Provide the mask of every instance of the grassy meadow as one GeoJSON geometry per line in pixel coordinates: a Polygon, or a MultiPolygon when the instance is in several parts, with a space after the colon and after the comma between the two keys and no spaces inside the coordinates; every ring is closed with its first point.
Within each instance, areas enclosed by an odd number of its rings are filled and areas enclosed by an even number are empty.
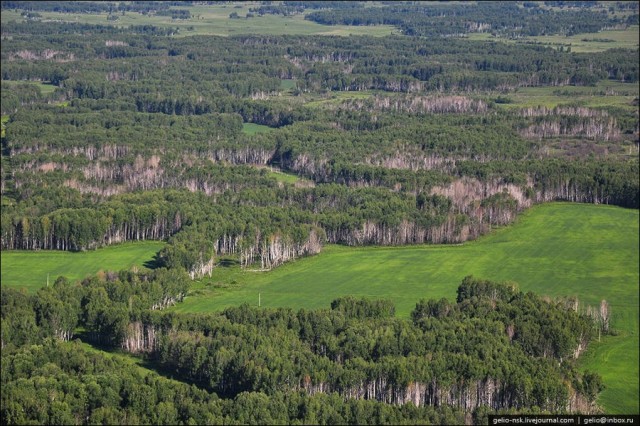
{"type": "MultiPolygon", "coordinates": [[[[120,27],[125,27],[133,25],[153,25],[166,28],[179,28],[177,36],[208,35],[228,36],[244,34],[289,35],[329,35],[344,36],[355,35],[386,36],[398,31],[394,27],[389,25],[367,26],[348,26],[344,25],[328,26],[304,20],[304,14],[290,16],[270,15],[247,17],[250,8],[259,6],[259,2],[238,2],[234,4],[184,6],[172,7],[176,9],[185,9],[190,11],[192,18],[184,20],[179,19],[175,20],[168,16],[145,15],[134,12],[127,12],[123,15],[118,13],[118,21],[107,21],[108,13],[82,14],[47,12],[38,12],[42,17],[42,21],[47,20],[107,25],[114,25],[120,27]],[[239,18],[230,18],[231,13],[236,13],[239,18]]],[[[2,17],[2,22],[19,21],[23,20],[19,13],[11,10],[3,10],[2,17]]]]}
{"type": "Polygon", "coordinates": [[[639,25],[631,25],[627,28],[618,30],[607,30],[594,33],[585,33],[568,36],[560,35],[530,36],[521,38],[516,40],[503,37],[496,37],[488,33],[473,33],[468,35],[468,39],[472,40],[497,41],[508,43],[527,44],[533,43],[559,49],[561,46],[564,50],[570,47],[572,52],[581,53],[587,53],[600,52],[614,48],[618,48],[637,49],[639,45],[640,29],[639,25]]]}
{"type": "Polygon", "coordinates": [[[163,247],[165,243],[154,241],[122,244],[85,252],[68,252],[43,250],[39,251],[0,251],[1,261],[1,285],[25,289],[30,292],[34,292],[39,288],[45,286],[49,274],[49,283],[52,284],[58,276],[64,276],[73,281],[83,279],[100,271],[116,271],[133,267],[144,268],[146,262],[152,262],[155,254],[163,247]]]}
{"type": "Polygon", "coordinates": [[[597,371],[604,377],[607,388],[601,395],[600,403],[608,413],[638,413],[638,368],[639,262],[638,211],[614,207],[564,203],[555,203],[537,206],[524,213],[514,225],[494,231],[491,235],[461,245],[378,248],[352,248],[337,246],[327,246],[320,255],[295,261],[269,272],[242,270],[236,266],[217,268],[211,277],[196,283],[186,301],[172,309],[182,312],[210,312],[245,303],[267,307],[328,308],[333,299],[346,295],[391,299],[395,302],[397,315],[406,318],[420,298],[442,298],[455,299],[457,286],[466,275],[501,281],[516,281],[521,290],[552,297],[577,296],[583,309],[588,305],[597,306],[602,299],[609,301],[612,312],[612,326],[619,333],[594,344],[581,361],[583,367],[597,371]]]}
{"type": "Polygon", "coordinates": [[[49,82],[42,82],[23,80],[2,80],[3,84],[11,85],[26,84],[31,84],[39,89],[41,95],[47,95],[53,93],[57,87],[49,82]]]}
{"type": "Polygon", "coordinates": [[[242,128],[242,132],[245,134],[249,135],[253,135],[257,133],[261,133],[270,131],[274,130],[274,128],[264,125],[257,124],[253,123],[243,123],[242,128]]]}
{"type": "Polygon", "coordinates": [[[553,35],[528,37],[526,40],[534,41],[545,45],[571,47],[572,52],[582,53],[599,52],[613,48],[620,48],[637,49],[639,45],[639,25],[631,25],[627,29],[621,30],[606,30],[595,33],[578,34],[570,36],[553,35]]]}
{"type": "Polygon", "coordinates": [[[618,107],[632,111],[637,111],[637,106],[633,105],[633,101],[639,96],[639,86],[635,83],[626,83],[609,80],[602,80],[592,87],[587,86],[537,87],[522,87],[511,93],[504,95],[512,101],[506,104],[499,104],[503,108],[518,108],[544,106],[550,108],[558,106],[568,105],[595,108],[618,107]]]}
{"type": "Polygon", "coordinates": [[[1,137],[5,137],[5,133],[6,123],[9,121],[10,117],[9,115],[2,115],[0,120],[1,124],[1,137]]]}

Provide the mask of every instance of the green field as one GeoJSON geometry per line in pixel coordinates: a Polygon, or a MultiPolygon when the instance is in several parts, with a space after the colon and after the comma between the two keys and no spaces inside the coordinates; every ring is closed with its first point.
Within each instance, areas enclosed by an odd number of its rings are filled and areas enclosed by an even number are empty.
{"type": "Polygon", "coordinates": [[[638,211],[614,207],[564,203],[554,203],[535,207],[523,214],[514,226],[501,229],[479,240],[461,245],[381,248],[351,248],[329,245],[320,255],[296,261],[269,272],[254,272],[233,267],[220,267],[213,276],[196,283],[190,297],[174,309],[181,312],[207,312],[245,303],[257,306],[259,297],[264,307],[327,308],[335,297],[349,295],[391,299],[395,302],[398,316],[407,317],[420,298],[455,298],[457,286],[466,275],[501,281],[516,281],[522,290],[552,297],[578,296],[584,309],[587,304],[597,306],[602,299],[609,301],[612,311],[612,325],[618,332],[618,336],[608,336],[584,355],[582,366],[601,372],[607,386],[599,402],[610,413],[638,412],[638,343],[639,223],[638,211]]]}
{"type": "Polygon", "coordinates": [[[638,97],[639,91],[638,83],[625,83],[608,80],[602,80],[593,87],[581,86],[543,87],[520,87],[515,92],[505,95],[513,102],[499,105],[504,108],[516,108],[544,106],[548,108],[553,108],[557,106],[568,105],[596,108],[609,107],[618,107],[637,112],[637,106],[633,105],[634,99],[638,97]]]}
{"type": "Polygon", "coordinates": [[[311,94],[307,94],[298,97],[304,102],[305,106],[314,108],[329,107],[335,107],[345,101],[354,100],[359,100],[371,98],[377,94],[388,95],[388,93],[374,90],[364,90],[362,91],[330,91],[321,95],[311,94]]]}
{"type": "Polygon", "coordinates": [[[274,128],[264,125],[257,124],[253,123],[243,123],[242,128],[242,132],[249,135],[253,135],[257,133],[267,132],[273,130],[274,130],[274,128]]]}
{"type": "Polygon", "coordinates": [[[525,40],[532,40],[544,44],[553,46],[558,45],[566,46],[570,45],[573,52],[598,52],[614,48],[620,48],[637,49],[639,45],[639,25],[633,25],[624,30],[607,30],[596,33],[578,34],[570,36],[563,36],[557,35],[529,37],[525,40]]]}
{"type": "Polygon", "coordinates": [[[290,79],[281,79],[280,85],[280,89],[284,91],[290,91],[296,88],[296,80],[290,79]]]}
{"type": "MultiPolygon", "coordinates": [[[[335,35],[340,36],[359,35],[382,36],[391,35],[396,28],[388,25],[366,26],[349,26],[343,25],[327,26],[304,20],[304,14],[289,16],[273,15],[255,16],[250,18],[246,17],[250,8],[258,6],[259,2],[239,2],[235,4],[184,6],[174,7],[178,9],[188,9],[193,18],[185,20],[174,20],[169,16],[144,15],[136,12],[128,12],[123,15],[118,15],[118,21],[107,21],[108,14],[82,14],[47,12],[38,12],[42,17],[43,22],[47,20],[107,25],[114,25],[120,27],[135,25],[153,25],[167,28],[179,28],[178,36],[203,35],[212,35],[227,36],[245,34],[289,35],[335,35]],[[235,12],[240,17],[236,19],[231,19],[230,15],[235,12]]],[[[17,21],[23,20],[19,12],[8,10],[2,10],[2,22],[17,21]]]]}
{"type": "Polygon", "coordinates": [[[1,137],[5,137],[5,133],[6,123],[9,121],[10,117],[9,115],[2,115],[1,118],[1,137]]]}
{"type": "Polygon", "coordinates": [[[524,37],[516,40],[502,37],[496,37],[488,33],[473,33],[468,35],[468,39],[473,40],[487,40],[504,42],[508,43],[529,44],[533,43],[555,48],[561,48],[566,49],[570,47],[572,52],[580,53],[599,52],[614,48],[638,49],[640,33],[638,25],[631,25],[627,29],[621,30],[608,30],[595,33],[586,33],[569,36],[558,35],[536,36],[524,37]]]}
{"type": "Polygon", "coordinates": [[[288,184],[294,184],[301,181],[301,179],[297,176],[292,174],[286,173],[276,170],[271,170],[268,172],[268,176],[275,179],[279,182],[280,182],[288,184]]]}
{"type": "MultiPolygon", "coordinates": [[[[607,387],[598,401],[607,413],[639,413],[638,400],[639,262],[639,211],[614,207],[564,203],[554,203],[535,207],[524,213],[513,226],[500,229],[479,240],[460,245],[377,248],[355,248],[328,246],[320,255],[295,261],[269,272],[242,270],[236,266],[217,268],[212,277],[196,282],[185,302],[171,309],[181,312],[209,312],[244,303],[257,305],[259,296],[264,307],[327,308],[335,297],[347,295],[392,299],[396,304],[398,316],[406,318],[420,298],[454,298],[457,287],[466,274],[501,281],[516,281],[522,290],[552,297],[577,296],[583,309],[588,305],[598,305],[603,298],[609,302],[612,310],[612,326],[618,333],[594,343],[580,361],[582,368],[598,371],[603,377],[607,387]]],[[[133,265],[144,266],[164,244],[159,242],[130,243],[82,253],[47,251],[28,252],[16,251],[2,252],[2,284],[34,291],[45,284],[49,273],[51,283],[61,274],[75,281],[101,270],[129,269],[133,265]]]]}
{"type": "Polygon", "coordinates": [[[41,95],[47,95],[53,93],[57,87],[51,83],[23,80],[2,80],[3,84],[13,85],[24,84],[31,84],[35,86],[39,89],[41,95]]]}
{"type": "Polygon", "coordinates": [[[142,268],[146,262],[152,261],[155,254],[163,247],[165,243],[153,241],[149,242],[126,243],[96,250],[76,253],[57,251],[1,251],[1,285],[27,289],[30,293],[47,284],[47,274],[51,285],[58,276],[64,275],[71,280],[80,280],[99,271],[116,271],[136,266],[142,268]]]}

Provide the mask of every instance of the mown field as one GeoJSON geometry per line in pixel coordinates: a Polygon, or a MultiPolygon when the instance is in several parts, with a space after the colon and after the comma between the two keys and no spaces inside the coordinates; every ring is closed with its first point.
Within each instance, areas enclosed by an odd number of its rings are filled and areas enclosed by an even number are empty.
{"type": "Polygon", "coordinates": [[[133,267],[144,268],[147,262],[152,262],[155,254],[165,245],[161,242],[152,241],[148,242],[127,243],[96,250],[83,252],[39,251],[4,251],[0,252],[1,260],[1,285],[25,289],[32,292],[46,285],[48,276],[51,285],[59,275],[65,276],[73,281],[83,279],[100,271],[116,271],[133,267]]]}
{"type": "Polygon", "coordinates": [[[457,286],[466,275],[501,281],[516,281],[522,290],[552,297],[577,296],[583,309],[588,305],[598,305],[603,298],[611,304],[612,324],[619,335],[606,337],[590,349],[581,362],[583,367],[597,371],[604,377],[607,388],[601,395],[600,404],[610,413],[639,412],[638,401],[638,332],[639,230],[638,211],[613,207],[563,203],[539,205],[523,214],[515,225],[498,230],[480,240],[457,246],[427,246],[383,248],[366,248],[328,247],[318,256],[300,260],[268,272],[243,271],[236,266],[218,268],[211,277],[196,284],[189,298],[173,309],[182,312],[209,312],[244,303],[268,307],[327,308],[333,299],[345,295],[392,299],[396,303],[397,315],[407,317],[420,298],[455,298],[457,286]]]}

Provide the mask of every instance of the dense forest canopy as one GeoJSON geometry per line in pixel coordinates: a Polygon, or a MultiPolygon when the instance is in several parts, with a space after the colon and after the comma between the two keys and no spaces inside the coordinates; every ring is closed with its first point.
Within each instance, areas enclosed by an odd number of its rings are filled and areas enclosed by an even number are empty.
{"type": "Polygon", "coordinates": [[[638,50],[616,46],[594,52],[573,52],[569,47],[521,41],[534,36],[568,36],[637,27],[637,3],[559,2],[258,2],[247,5],[222,2],[1,2],[2,13],[19,12],[19,19],[4,19],[1,26],[2,200],[0,243],[2,250],[90,250],[127,241],[160,240],[167,243],[156,255],[155,270],[110,272],[73,284],[63,278],[30,296],[2,286],[2,423],[279,423],[427,423],[485,422],[488,412],[594,412],[601,376],[578,371],[574,362],[597,331],[609,333],[607,304],[582,312],[567,301],[547,302],[511,287],[469,278],[461,284],[456,301],[419,301],[410,321],[395,318],[390,302],[340,298],[323,311],[260,310],[243,306],[212,315],[188,316],[161,312],[187,295],[190,280],[209,275],[223,260],[262,270],[320,252],[327,242],[354,246],[465,242],[513,221],[517,214],[536,203],[561,200],[639,208],[638,50]],[[187,36],[209,7],[220,7],[226,19],[279,17],[324,25],[393,25],[398,31],[386,37],[255,34],[187,36]],[[89,349],[75,338],[103,347],[143,354],[148,364],[179,381],[144,372],[89,349]],[[575,90],[589,89],[606,101],[594,104],[572,98],[575,90]],[[547,96],[536,105],[520,101],[530,89],[547,96]],[[127,13],[141,18],[133,26],[111,25],[127,13]],[[82,20],[53,19],[68,13],[82,20]],[[172,25],[154,25],[158,19],[169,19],[172,25]]]}

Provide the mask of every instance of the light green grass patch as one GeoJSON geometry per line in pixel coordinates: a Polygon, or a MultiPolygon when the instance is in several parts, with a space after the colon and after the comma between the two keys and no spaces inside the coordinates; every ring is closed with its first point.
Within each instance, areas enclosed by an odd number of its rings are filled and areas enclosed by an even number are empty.
{"type": "Polygon", "coordinates": [[[9,115],[2,115],[1,118],[1,137],[5,137],[6,122],[7,123],[9,121],[10,117],[9,115]]]}
{"type": "Polygon", "coordinates": [[[272,178],[280,182],[288,184],[294,184],[302,180],[297,176],[292,174],[286,173],[272,169],[272,170],[268,171],[267,175],[272,178]]]}
{"type": "Polygon", "coordinates": [[[268,126],[256,124],[254,123],[243,123],[242,128],[242,132],[248,135],[253,135],[257,133],[269,132],[270,131],[274,130],[274,128],[268,126]]]}
{"type": "Polygon", "coordinates": [[[602,374],[607,387],[598,402],[610,413],[638,413],[638,334],[639,230],[638,211],[609,206],[561,203],[537,206],[524,213],[513,226],[506,227],[476,241],[454,246],[417,246],[390,248],[351,248],[339,246],[327,246],[320,255],[295,261],[267,273],[221,267],[216,269],[212,278],[203,279],[192,288],[194,292],[181,304],[171,309],[181,312],[210,312],[245,303],[257,306],[259,296],[263,307],[328,308],[335,298],[347,295],[374,298],[387,298],[394,301],[398,316],[406,318],[421,298],[447,298],[455,301],[457,287],[467,274],[498,281],[516,281],[521,290],[554,297],[577,296],[584,308],[588,305],[597,306],[603,298],[609,302],[612,312],[612,325],[621,335],[609,337],[589,351],[583,365],[602,374]]]}
{"type": "Polygon", "coordinates": [[[498,104],[503,109],[544,106],[550,108],[565,105],[577,105],[594,108],[613,106],[635,111],[637,107],[631,104],[638,95],[640,89],[636,83],[626,83],[609,80],[601,80],[595,87],[585,86],[539,87],[522,87],[513,92],[506,95],[513,102],[508,104],[498,104]]]}
{"type": "Polygon", "coordinates": [[[145,242],[127,243],[84,252],[68,252],[48,250],[34,251],[10,251],[4,250],[0,253],[1,259],[1,285],[19,288],[24,288],[31,292],[35,292],[39,288],[47,285],[47,275],[51,285],[58,276],[65,276],[73,281],[83,279],[100,271],[117,271],[134,267],[143,268],[146,262],[152,261],[155,254],[165,245],[161,242],[151,241],[145,242]]]}
{"type": "Polygon", "coordinates": [[[366,91],[332,91],[324,93],[320,95],[310,94],[305,94],[302,98],[304,101],[305,106],[313,108],[331,106],[337,106],[342,102],[347,100],[362,99],[366,99],[371,97],[380,91],[364,90],[366,91]]]}
{"type": "Polygon", "coordinates": [[[284,91],[290,91],[296,88],[296,80],[290,79],[281,79],[280,85],[280,89],[284,91]]]}
{"type": "Polygon", "coordinates": [[[538,42],[542,44],[554,46],[570,46],[572,52],[583,53],[599,52],[614,48],[621,48],[634,49],[638,48],[640,34],[638,25],[633,25],[623,30],[608,30],[595,33],[586,33],[569,36],[552,35],[550,36],[538,36],[528,37],[524,40],[530,40],[538,42]]]}
{"type": "Polygon", "coordinates": [[[595,33],[586,33],[569,36],[557,35],[533,36],[525,37],[516,40],[502,37],[496,37],[488,33],[471,33],[465,37],[470,40],[493,41],[498,41],[507,43],[526,44],[534,43],[558,49],[561,47],[565,50],[570,46],[571,52],[578,53],[586,53],[601,52],[610,49],[616,48],[637,49],[639,45],[640,30],[638,25],[632,25],[623,30],[608,30],[595,33]]]}
{"type": "Polygon", "coordinates": [[[303,181],[307,182],[306,180],[301,178],[294,174],[287,173],[276,167],[268,166],[256,165],[255,168],[266,170],[267,176],[281,183],[288,184],[295,184],[299,182],[303,181]]]}
{"type": "Polygon", "coordinates": [[[26,84],[31,84],[35,86],[39,89],[41,95],[44,96],[53,93],[56,89],[58,87],[48,82],[42,82],[23,80],[2,80],[3,84],[13,85],[26,84]]]}

